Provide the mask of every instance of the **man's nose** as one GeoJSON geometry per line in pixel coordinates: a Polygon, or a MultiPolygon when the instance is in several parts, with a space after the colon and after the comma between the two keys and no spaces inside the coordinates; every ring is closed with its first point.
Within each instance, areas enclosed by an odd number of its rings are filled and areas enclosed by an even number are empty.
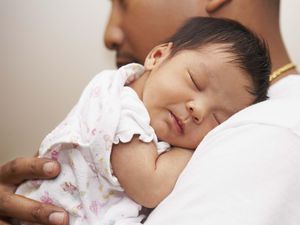
{"type": "Polygon", "coordinates": [[[124,40],[124,35],[123,31],[121,27],[121,19],[117,12],[114,12],[114,10],[112,7],[110,18],[106,26],[104,37],[104,42],[106,47],[111,50],[115,50],[119,48],[124,40]]]}
{"type": "Polygon", "coordinates": [[[113,26],[109,27],[108,26],[105,32],[104,39],[105,45],[108,49],[113,50],[114,50],[118,49],[121,44],[122,44],[124,36],[122,31],[119,27],[113,26]]]}

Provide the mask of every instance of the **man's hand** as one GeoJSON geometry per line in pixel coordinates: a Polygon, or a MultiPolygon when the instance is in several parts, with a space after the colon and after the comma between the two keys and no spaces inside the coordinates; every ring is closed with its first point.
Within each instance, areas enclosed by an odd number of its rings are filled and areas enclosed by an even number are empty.
{"type": "Polygon", "coordinates": [[[68,216],[64,209],[51,205],[44,204],[15,194],[14,193],[18,185],[24,181],[30,179],[48,179],[56,177],[60,171],[60,167],[58,162],[47,159],[41,159],[31,157],[33,158],[18,158],[5,164],[0,167],[0,225],[4,225],[11,224],[11,219],[17,219],[21,221],[25,221],[48,225],[68,225],[68,216]]]}

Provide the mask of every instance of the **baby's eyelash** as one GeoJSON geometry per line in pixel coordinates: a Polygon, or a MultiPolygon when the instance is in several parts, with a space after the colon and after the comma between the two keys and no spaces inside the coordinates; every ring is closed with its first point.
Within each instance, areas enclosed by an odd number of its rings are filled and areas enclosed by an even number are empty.
{"type": "Polygon", "coordinates": [[[199,91],[200,89],[195,80],[194,80],[192,75],[191,74],[190,72],[189,75],[193,83],[199,91]]]}

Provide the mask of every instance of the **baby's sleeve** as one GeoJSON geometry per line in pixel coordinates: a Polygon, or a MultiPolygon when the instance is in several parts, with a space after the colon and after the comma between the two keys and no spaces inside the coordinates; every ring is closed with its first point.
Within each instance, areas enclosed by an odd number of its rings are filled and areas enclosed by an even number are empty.
{"type": "Polygon", "coordinates": [[[134,135],[138,136],[140,141],[148,143],[153,141],[156,145],[159,154],[169,149],[170,145],[165,142],[158,141],[158,139],[153,128],[151,127],[150,122],[150,117],[148,112],[146,108],[143,103],[137,95],[135,91],[129,87],[124,87],[121,96],[121,113],[119,122],[114,139],[114,144],[118,144],[119,142],[123,143],[127,143],[131,141],[134,135]]]}
{"type": "MultiPolygon", "coordinates": [[[[75,106],[65,119],[43,140],[39,152],[41,156],[53,158],[65,162],[69,162],[70,154],[64,154],[71,149],[76,150],[80,156],[86,163],[88,167],[94,174],[94,176],[101,176],[118,189],[120,189],[119,184],[116,179],[111,173],[110,164],[110,154],[116,129],[117,129],[120,113],[119,97],[123,87],[122,78],[114,71],[104,71],[91,80],[81,95],[79,100],[75,106]]],[[[74,161],[73,165],[77,165],[74,161]]]]}

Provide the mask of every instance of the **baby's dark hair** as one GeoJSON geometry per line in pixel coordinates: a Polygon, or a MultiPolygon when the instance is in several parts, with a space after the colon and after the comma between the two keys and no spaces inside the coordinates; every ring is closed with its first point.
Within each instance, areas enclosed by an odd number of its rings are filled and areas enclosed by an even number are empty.
{"type": "Polygon", "coordinates": [[[173,44],[171,52],[171,56],[182,50],[191,50],[200,49],[210,44],[224,44],[224,51],[230,53],[233,58],[229,61],[234,63],[247,73],[253,84],[253,87],[248,89],[249,93],[256,97],[255,101],[252,103],[256,103],[267,99],[267,93],[269,85],[269,77],[271,70],[271,61],[267,45],[263,40],[247,28],[234,20],[205,17],[196,17],[189,20],[170,38],[166,41],[174,43],[173,44]]]}

